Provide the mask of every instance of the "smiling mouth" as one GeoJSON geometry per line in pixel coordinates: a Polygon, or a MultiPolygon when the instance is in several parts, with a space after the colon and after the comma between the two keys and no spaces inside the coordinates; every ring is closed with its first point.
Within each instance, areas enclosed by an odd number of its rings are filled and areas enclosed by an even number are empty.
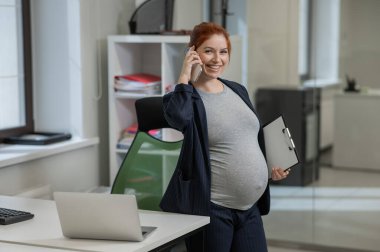
{"type": "Polygon", "coordinates": [[[218,66],[213,65],[207,65],[207,69],[208,68],[212,70],[218,70],[223,66],[217,65],[218,66]]]}

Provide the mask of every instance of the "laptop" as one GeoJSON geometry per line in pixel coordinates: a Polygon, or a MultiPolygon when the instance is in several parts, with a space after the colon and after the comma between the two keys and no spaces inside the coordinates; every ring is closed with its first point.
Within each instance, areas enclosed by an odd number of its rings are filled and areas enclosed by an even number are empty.
{"type": "Polygon", "coordinates": [[[94,239],[114,240],[137,241],[141,241],[157,227],[141,227],[140,222],[136,199],[134,195],[109,194],[91,193],[65,192],[54,192],[54,196],[63,234],[66,237],[71,238],[94,239]]]}

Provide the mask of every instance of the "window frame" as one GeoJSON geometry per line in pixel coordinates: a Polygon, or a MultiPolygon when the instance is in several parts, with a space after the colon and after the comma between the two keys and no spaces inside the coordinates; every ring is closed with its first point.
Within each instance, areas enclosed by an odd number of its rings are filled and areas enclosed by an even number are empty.
{"type": "Polygon", "coordinates": [[[331,83],[335,84],[340,82],[339,77],[339,25],[340,13],[339,9],[340,0],[323,1],[309,0],[308,39],[308,51],[307,55],[308,59],[307,63],[308,67],[308,75],[299,75],[304,86],[309,86],[312,82],[314,86],[318,83],[331,83]],[[329,21],[329,26],[327,30],[325,23],[329,21]]]}
{"type": "Polygon", "coordinates": [[[311,60],[312,54],[311,49],[312,31],[312,14],[313,16],[312,9],[312,0],[305,0],[304,4],[306,4],[306,10],[305,17],[306,15],[306,20],[302,20],[307,23],[305,24],[306,30],[306,34],[301,34],[303,35],[302,39],[304,40],[305,46],[305,50],[302,52],[298,52],[306,59],[304,63],[306,71],[303,73],[299,73],[300,78],[301,82],[311,79],[311,64],[312,58],[311,60]]]}
{"type": "Polygon", "coordinates": [[[0,129],[0,143],[2,143],[5,138],[11,136],[25,133],[29,133],[34,131],[33,109],[33,100],[32,77],[32,50],[31,33],[31,29],[30,0],[21,0],[22,18],[22,32],[23,36],[22,41],[23,47],[24,69],[24,86],[25,94],[24,92],[25,106],[25,125],[19,127],[15,127],[6,129],[0,129]]]}

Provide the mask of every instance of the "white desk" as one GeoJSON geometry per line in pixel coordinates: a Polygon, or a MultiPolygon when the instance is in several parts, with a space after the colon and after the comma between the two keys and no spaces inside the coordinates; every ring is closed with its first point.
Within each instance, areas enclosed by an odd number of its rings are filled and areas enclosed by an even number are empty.
{"type": "Polygon", "coordinates": [[[380,104],[380,90],[368,90],[367,92],[361,93],[343,93],[335,95],[335,110],[334,112],[335,118],[333,156],[332,162],[334,167],[340,167],[362,169],[367,169],[380,170],[380,157],[379,153],[380,139],[380,116],[379,112],[380,104]]]}
{"type": "Polygon", "coordinates": [[[0,242],[0,251],[3,252],[66,252],[69,250],[64,249],[48,248],[44,247],[27,245],[19,244],[12,243],[0,242]]]}
{"type": "Polygon", "coordinates": [[[46,200],[30,199],[4,196],[0,196],[0,205],[4,207],[22,210],[31,212],[35,215],[33,219],[9,225],[0,226],[0,242],[16,243],[23,245],[41,246],[46,248],[67,249],[85,251],[151,251],[200,229],[209,223],[209,217],[177,214],[148,211],[140,211],[141,224],[147,226],[155,226],[158,228],[142,242],[109,241],[105,240],[69,239],[63,236],[56,208],[54,201],[46,200]]]}

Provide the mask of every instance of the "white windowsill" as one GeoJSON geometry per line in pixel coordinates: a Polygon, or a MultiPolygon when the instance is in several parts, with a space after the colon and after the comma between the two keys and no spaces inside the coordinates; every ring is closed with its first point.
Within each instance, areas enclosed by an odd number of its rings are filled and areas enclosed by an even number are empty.
{"type": "Polygon", "coordinates": [[[99,138],[96,137],[92,138],[84,138],[74,137],[69,140],[57,143],[46,145],[27,145],[5,144],[0,144],[0,168],[21,163],[46,157],[70,151],[95,145],[99,143],[99,138]]]}

